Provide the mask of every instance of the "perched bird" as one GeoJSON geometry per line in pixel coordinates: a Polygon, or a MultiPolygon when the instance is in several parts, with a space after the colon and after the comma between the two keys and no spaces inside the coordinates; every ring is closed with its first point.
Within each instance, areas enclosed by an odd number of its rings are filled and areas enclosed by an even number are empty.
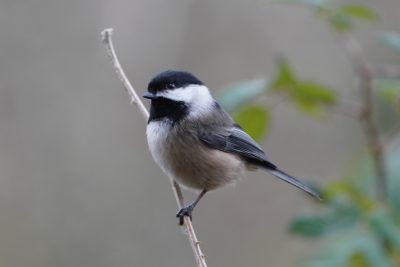
{"type": "Polygon", "coordinates": [[[231,117],[216,101],[211,95],[209,89],[197,78],[191,73],[180,71],[169,70],[160,73],[152,79],[148,85],[148,91],[142,96],[151,100],[150,115],[146,131],[149,149],[155,161],[166,174],[174,179],[183,186],[200,191],[198,197],[189,205],[181,209],[176,215],[179,219],[179,223],[182,224],[184,216],[192,217],[192,212],[199,201],[208,191],[233,183],[243,176],[245,170],[254,170],[260,168],[266,170],[275,176],[315,197],[320,199],[319,193],[297,179],[280,170],[268,160],[263,150],[231,117]]]}

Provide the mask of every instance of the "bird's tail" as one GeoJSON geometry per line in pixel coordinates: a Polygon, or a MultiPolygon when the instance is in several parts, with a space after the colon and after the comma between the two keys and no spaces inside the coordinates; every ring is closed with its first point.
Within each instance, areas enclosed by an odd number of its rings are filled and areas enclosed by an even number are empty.
{"type": "Polygon", "coordinates": [[[266,168],[271,174],[280,179],[304,191],[310,195],[320,200],[322,200],[322,198],[320,194],[314,189],[299,180],[292,176],[276,168],[270,169],[272,168],[266,168]]]}

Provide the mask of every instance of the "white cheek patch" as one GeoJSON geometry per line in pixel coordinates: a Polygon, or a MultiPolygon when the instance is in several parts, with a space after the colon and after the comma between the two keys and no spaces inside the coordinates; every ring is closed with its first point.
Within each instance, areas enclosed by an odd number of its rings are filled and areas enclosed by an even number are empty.
{"type": "Polygon", "coordinates": [[[179,101],[188,102],[188,103],[192,101],[196,94],[196,92],[195,88],[192,88],[195,86],[188,86],[188,87],[172,89],[173,90],[168,90],[157,93],[157,96],[161,96],[172,100],[179,101]]]}
{"type": "Polygon", "coordinates": [[[214,103],[214,100],[210,93],[208,88],[203,85],[191,85],[186,87],[169,90],[158,93],[157,95],[173,100],[178,101],[182,101],[188,104],[190,108],[189,116],[196,117],[205,113],[210,112],[214,103]]]}

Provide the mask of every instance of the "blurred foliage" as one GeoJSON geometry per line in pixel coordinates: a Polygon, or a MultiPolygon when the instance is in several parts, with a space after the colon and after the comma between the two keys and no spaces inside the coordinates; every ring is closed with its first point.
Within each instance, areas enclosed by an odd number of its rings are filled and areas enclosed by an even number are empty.
{"type": "Polygon", "coordinates": [[[352,4],[348,4],[340,6],[335,6],[330,3],[330,1],[323,1],[309,0],[304,2],[315,10],[316,14],[324,20],[328,22],[334,29],[340,32],[347,32],[353,29],[354,22],[358,20],[369,21],[374,21],[378,18],[373,11],[364,6],[360,5],[352,4]]]}
{"type": "Polygon", "coordinates": [[[245,81],[223,88],[217,98],[219,102],[228,112],[232,113],[236,122],[256,140],[265,136],[270,126],[270,120],[269,109],[265,106],[252,104],[250,107],[249,103],[259,99],[262,95],[273,94],[283,94],[290,101],[301,111],[309,115],[321,115],[325,113],[325,108],[336,103],[336,95],[334,90],[324,85],[308,80],[299,79],[288,62],[284,58],[277,61],[277,72],[272,82],[268,83],[267,79],[262,79],[245,81]]]}
{"type": "Polygon", "coordinates": [[[277,73],[275,78],[271,85],[271,89],[286,94],[293,103],[302,111],[309,114],[321,114],[326,106],[329,105],[334,104],[336,100],[335,92],[331,89],[325,86],[309,80],[302,80],[297,78],[293,70],[286,60],[280,59],[277,64],[277,73]]]}
{"type": "Polygon", "coordinates": [[[267,80],[263,79],[256,80],[251,80],[235,84],[222,89],[220,93],[217,97],[219,102],[228,112],[232,112],[238,109],[244,105],[255,99],[266,92],[268,84],[267,80]]]}
{"type": "Polygon", "coordinates": [[[290,230],[294,233],[310,238],[314,238],[318,237],[343,229],[345,229],[355,224],[360,214],[359,210],[353,206],[349,205],[345,205],[339,201],[333,201],[326,204],[330,207],[322,214],[302,215],[297,218],[292,222],[290,226],[290,230]]]}
{"type": "Polygon", "coordinates": [[[334,267],[345,266],[399,266],[400,240],[400,198],[398,193],[400,189],[400,144],[390,148],[387,154],[388,190],[388,204],[376,200],[370,189],[374,187],[371,170],[372,168],[370,160],[362,160],[354,173],[352,173],[342,181],[332,183],[323,189],[326,202],[321,212],[313,214],[301,215],[292,222],[290,229],[294,234],[307,238],[317,238],[334,235],[324,247],[320,255],[306,264],[305,266],[330,266],[334,267]]]}
{"type": "MultiPolygon", "coordinates": [[[[313,240],[320,240],[323,244],[318,254],[305,262],[303,266],[318,267],[381,267],[400,266],[400,144],[395,145],[392,141],[385,149],[385,164],[387,176],[386,182],[388,195],[386,200],[378,200],[375,194],[377,185],[374,168],[370,155],[360,154],[359,158],[345,178],[318,189],[323,194],[325,202],[318,205],[318,212],[300,215],[292,221],[289,228],[292,233],[300,237],[313,240]]],[[[311,80],[299,78],[287,60],[282,58],[277,61],[276,68],[276,73],[269,83],[265,80],[256,80],[246,81],[223,89],[219,99],[223,106],[232,113],[236,121],[255,139],[259,139],[265,135],[270,127],[270,110],[266,105],[254,104],[263,95],[282,94],[286,100],[301,112],[307,115],[319,115],[329,111],[328,107],[337,103],[337,96],[335,91],[328,87],[311,80]]],[[[361,5],[349,4],[335,6],[328,0],[306,0],[301,2],[311,8],[319,17],[328,22],[336,31],[350,33],[356,21],[373,21],[378,18],[373,11],[361,5]]],[[[383,105],[389,104],[394,107],[390,112],[400,114],[400,80],[374,79],[373,86],[377,93],[374,97],[379,96],[384,100],[383,105]]],[[[386,44],[400,52],[400,35],[393,33],[384,33],[383,40],[386,44]]]]}
{"type": "Polygon", "coordinates": [[[384,33],[382,39],[384,43],[395,50],[395,51],[400,52],[400,34],[391,32],[392,33],[384,33]]]}
{"type": "Polygon", "coordinates": [[[236,122],[255,140],[259,140],[264,137],[268,129],[270,119],[268,110],[262,106],[258,105],[250,105],[242,108],[235,112],[234,111],[233,117],[236,122]]]}
{"type": "Polygon", "coordinates": [[[235,84],[222,89],[219,95],[217,98],[219,102],[227,111],[232,113],[235,120],[251,137],[258,141],[265,136],[269,128],[270,122],[269,110],[265,107],[260,105],[246,105],[264,94],[268,91],[268,83],[266,79],[259,79],[257,80],[250,80],[235,84]]]}
{"type": "Polygon", "coordinates": [[[399,112],[400,112],[400,80],[386,79],[377,79],[374,81],[375,87],[379,92],[381,96],[391,104],[392,104],[395,109],[399,112]]]}

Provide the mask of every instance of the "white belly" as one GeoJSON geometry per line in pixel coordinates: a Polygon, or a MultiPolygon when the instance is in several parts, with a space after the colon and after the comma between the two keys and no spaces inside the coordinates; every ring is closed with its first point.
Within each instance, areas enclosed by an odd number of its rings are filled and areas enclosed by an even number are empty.
{"type": "Polygon", "coordinates": [[[195,137],[188,134],[178,133],[174,127],[171,132],[171,125],[167,122],[159,121],[149,122],[147,129],[147,138],[150,151],[155,161],[170,178],[176,179],[179,183],[188,187],[201,190],[204,189],[211,190],[222,186],[234,182],[243,175],[244,169],[244,164],[238,156],[207,147],[201,143],[195,137]]]}

